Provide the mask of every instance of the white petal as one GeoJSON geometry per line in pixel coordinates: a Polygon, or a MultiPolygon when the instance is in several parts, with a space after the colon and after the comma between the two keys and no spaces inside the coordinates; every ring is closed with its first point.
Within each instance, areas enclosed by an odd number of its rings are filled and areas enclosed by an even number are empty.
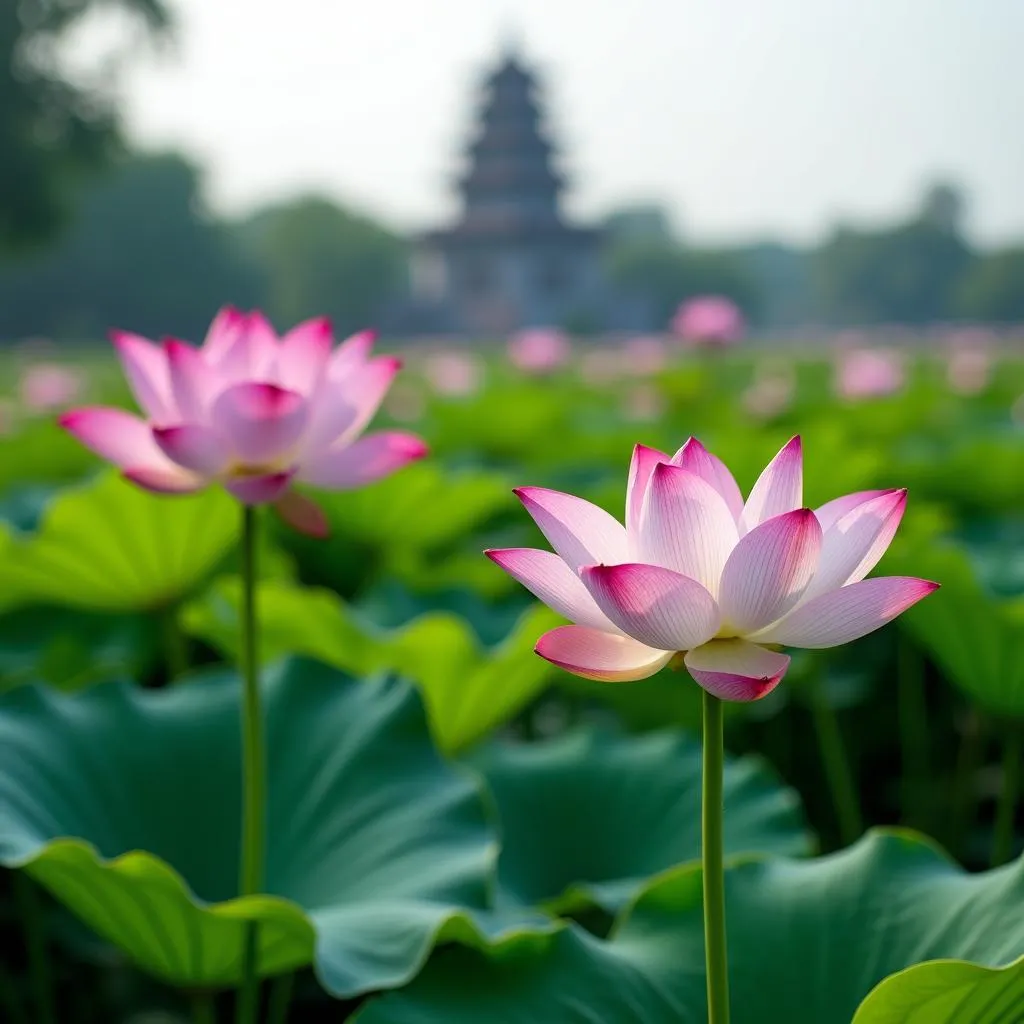
{"type": "Polygon", "coordinates": [[[626,532],[623,526],[604,510],[578,497],[541,487],[524,487],[513,490],[554,549],[573,570],[585,565],[622,563],[627,560],[626,532]]]}
{"type": "Polygon", "coordinates": [[[776,517],[756,527],[744,536],[733,550],[723,571],[719,600],[724,622],[742,635],[773,623],[797,604],[815,573],[822,544],[821,527],[810,509],[800,509],[776,517]]]}
{"type": "Polygon", "coordinates": [[[671,569],[702,584],[712,596],[717,598],[722,570],[738,539],[737,526],[722,496],[704,480],[684,469],[668,464],[659,464],[654,469],[642,510],[638,543],[639,561],[671,569]]]}
{"type": "Polygon", "coordinates": [[[740,517],[740,533],[744,534],[769,518],[800,508],[802,504],[802,450],[800,437],[796,436],[785,445],[764,470],[752,489],[740,517]]]}

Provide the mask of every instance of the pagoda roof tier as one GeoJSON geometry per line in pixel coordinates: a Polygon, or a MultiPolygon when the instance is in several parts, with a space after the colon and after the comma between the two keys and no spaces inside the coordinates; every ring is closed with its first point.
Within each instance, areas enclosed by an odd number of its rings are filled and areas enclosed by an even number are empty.
{"type": "Polygon", "coordinates": [[[541,162],[546,161],[552,151],[552,146],[543,135],[533,128],[517,125],[504,125],[500,126],[490,126],[473,140],[468,148],[471,156],[487,156],[493,154],[507,154],[529,157],[541,162]]]}
{"type": "Polygon", "coordinates": [[[534,242],[548,244],[593,245],[603,234],[599,228],[576,227],[555,219],[533,221],[514,216],[503,218],[495,217],[486,219],[470,217],[451,228],[430,231],[421,235],[421,242],[441,248],[456,246],[493,246],[498,247],[512,243],[534,242]]]}
{"type": "Polygon", "coordinates": [[[458,183],[465,196],[493,193],[499,196],[515,196],[526,190],[532,193],[553,194],[560,190],[565,183],[565,178],[548,166],[509,161],[483,164],[479,162],[458,178],[458,183]]]}

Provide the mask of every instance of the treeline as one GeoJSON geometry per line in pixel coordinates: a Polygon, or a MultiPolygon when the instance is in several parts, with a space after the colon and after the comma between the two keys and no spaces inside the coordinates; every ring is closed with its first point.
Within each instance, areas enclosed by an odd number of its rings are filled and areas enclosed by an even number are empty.
{"type": "MultiPolygon", "coordinates": [[[[407,307],[410,241],[366,216],[316,196],[299,197],[238,220],[219,219],[207,207],[200,170],[180,154],[126,156],[79,191],[71,219],[54,241],[0,260],[0,340],[39,335],[71,339],[96,338],[116,324],[145,334],[199,337],[215,309],[225,302],[264,308],[282,326],[316,314],[329,314],[342,332],[371,324],[411,331],[417,323],[395,314],[407,307]]],[[[1024,321],[1024,248],[979,253],[961,231],[962,203],[953,188],[933,188],[907,222],[878,230],[838,226],[821,245],[805,249],[770,243],[730,249],[701,249],[679,240],[656,208],[620,210],[606,220],[605,270],[617,290],[645,298],[652,321],[637,328],[663,327],[682,298],[711,291],[733,297],[757,325],[779,328],[816,324],[926,323],[945,320],[1024,321]]]]}
{"type": "Polygon", "coordinates": [[[205,204],[199,170],[182,156],[169,154],[126,158],[81,193],[74,216],[55,243],[0,264],[0,339],[40,334],[61,338],[80,339],[98,337],[115,324],[146,334],[198,337],[217,307],[226,302],[264,308],[278,323],[291,323],[315,312],[332,316],[341,331],[374,322],[405,286],[407,257],[405,241],[369,219],[316,197],[301,197],[235,222],[215,218],[205,204]]]}
{"type": "Polygon", "coordinates": [[[692,247],[675,237],[666,218],[654,208],[639,208],[612,215],[607,225],[613,240],[607,259],[608,272],[619,285],[642,290],[663,316],[673,309],[680,296],[714,290],[734,298],[759,325],[784,328],[815,324],[839,326],[897,323],[913,325],[958,320],[993,322],[1024,322],[1024,244],[988,252],[972,246],[963,229],[964,199],[955,187],[941,183],[928,189],[917,207],[901,223],[875,228],[838,225],[817,246],[797,247],[774,241],[714,251],[692,247]]]}

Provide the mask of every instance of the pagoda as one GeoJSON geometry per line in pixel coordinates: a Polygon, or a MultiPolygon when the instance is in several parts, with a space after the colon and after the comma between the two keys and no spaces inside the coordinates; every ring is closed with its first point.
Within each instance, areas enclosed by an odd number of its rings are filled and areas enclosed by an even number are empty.
{"type": "Polygon", "coordinates": [[[466,168],[456,181],[462,213],[452,226],[423,235],[414,277],[420,298],[430,300],[443,310],[440,319],[446,331],[476,335],[495,335],[530,326],[568,327],[596,321],[601,300],[600,233],[595,229],[568,224],[559,205],[567,182],[554,165],[552,148],[544,129],[536,77],[516,52],[510,50],[484,79],[477,128],[467,150],[466,168]]]}

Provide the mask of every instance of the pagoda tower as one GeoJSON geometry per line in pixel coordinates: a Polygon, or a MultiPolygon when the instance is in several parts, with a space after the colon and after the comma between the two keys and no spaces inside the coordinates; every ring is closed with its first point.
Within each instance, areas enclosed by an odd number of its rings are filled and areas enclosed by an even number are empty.
{"type": "Polygon", "coordinates": [[[477,126],[466,153],[465,169],[456,182],[462,210],[455,225],[423,236],[419,264],[420,295],[442,305],[445,330],[476,335],[494,335],[529,326],[570,326],[595,320],[601,297],[598,230],[567,224],[559,203],[567,182],[554,165],[552,147],[545,132],[536,77],[516,52],[510,50],[484,79],[477,126]]]}

